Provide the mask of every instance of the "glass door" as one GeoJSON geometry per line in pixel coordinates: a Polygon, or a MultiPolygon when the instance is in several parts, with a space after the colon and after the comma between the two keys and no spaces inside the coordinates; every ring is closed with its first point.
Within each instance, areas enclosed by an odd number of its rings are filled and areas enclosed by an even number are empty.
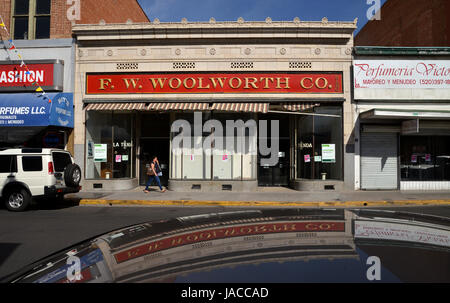
{"type": "Polygon", "coordinates": [[[290,138],[289,115],[285,114],[269,114],[267,115],[262,115],[258,118],[261,120],[267,120],[268,130],[267,129],[268,141],[268,146],[271,146],[273,140],[278,140],[279,150],[277,155],[278,159],[277,164],[273,166],[265,165],[260,162],[262,157],[258,152],[258,186],[288,186],[289,184],[290,149],[290,138]],[[272,134],[271,123],[272,120],[279,120],[279,130],[278,137],[276,134],[272,134]]]}

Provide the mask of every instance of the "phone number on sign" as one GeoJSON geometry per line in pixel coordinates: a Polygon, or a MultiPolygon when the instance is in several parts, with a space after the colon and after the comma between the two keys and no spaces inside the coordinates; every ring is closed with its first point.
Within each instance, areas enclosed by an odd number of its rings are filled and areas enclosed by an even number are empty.
{"type": "MultiPolygon", "coordinates": [[[[425,79],[421,79],[420,82],[420,84],[425,85],[440,85],[444,84],[444,80],[433,80],[425,79]]],[[[450,84],[450,79],[446,79],[448,80],[445,80],[445,84],[450,84]]]]}

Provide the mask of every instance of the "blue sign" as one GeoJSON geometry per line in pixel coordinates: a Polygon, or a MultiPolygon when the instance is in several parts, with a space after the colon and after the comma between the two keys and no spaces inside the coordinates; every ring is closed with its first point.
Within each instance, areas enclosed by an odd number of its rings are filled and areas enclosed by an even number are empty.
{"type": "Polygon", "coordinates": [[[0,94],[0,127],[29,126],[58,126],[72,128],[74,127],[73,93],[46,93],[46,95],[40,97],[35,94],[30,94],[23,93],[19,94],[0,94]]]}

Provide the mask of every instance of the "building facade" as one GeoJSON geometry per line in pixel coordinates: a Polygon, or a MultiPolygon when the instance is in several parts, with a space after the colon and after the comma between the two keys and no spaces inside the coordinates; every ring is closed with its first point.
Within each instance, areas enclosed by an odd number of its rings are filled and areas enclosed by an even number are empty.
{"type": "Polygon", "coordinates": [[[1,37],[0,66],[0,147],[20,146],[65,148],[73,153],[74,104],[73,100],[75,65],[75,45],[72,36],[72,25],[78,23],[115,23],[150,22],[136,0],[118,1],[104,0],[105,7],[98,6],[96,1],[88,0],[70,2],[57,0],[38,1],[34,0],[6,0],[0,4],[0,33],[1,37]]]}
{"type": "Polygon", "coordinates": [[[355,162],[355,189],[445,190],[450,190],[450,49],[443,47],[355,47],[355,55],[353,67],[355,114],[356,151],[355,162]]]}
{"type": "Polygon", "coordinates": [[[75,156],[79,163],[83,163],[84,189],[126,189],[144,185],[146,178],[145,171],[150,157],[158,156],[163,172],[162,182],[173,190],[212,190],[253,191],[259,186],[289,186],[301,190],[318,190],[354,188],[354,143],[350,72],[352,56],[353,38],[356,22],[330,22],[325,18],[320,22],[305,22],[295,19],[291,22],[276,22],[268,18],[263,22],[246,22],[241,18],[234,22],[199,22],[161,23],[156,19],[150,24],[100,25],[76,25],[73,29],[76,38],[75,107],[75,156]]]}
{"type": "Polygon", "coordinates": [[[389,0],[384,3],[379,13],[380,20],[371,20],[361,29],[355,37],[355,46],[382,46],[405,47],[425,46],[430,47],[443,47],[450,46],[450,18],[448,18],[450,10],[450,1],[446,0],[431,0],[427,1],[419,0],[389,0]]]}

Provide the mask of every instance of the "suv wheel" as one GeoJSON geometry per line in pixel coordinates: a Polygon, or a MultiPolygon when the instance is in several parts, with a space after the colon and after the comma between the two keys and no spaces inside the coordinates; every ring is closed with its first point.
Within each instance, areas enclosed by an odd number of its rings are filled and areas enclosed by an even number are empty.
{"type": "Polygon", "coordinates": [[[80,167],[76,164],[69,164],[65,167],[64,172],[64,179],[66,186],[73,187],[78,187],[81,180],[81,171],[80,167]]]}
{"type": "Polygon", "coordinates": [[[23,189],[17,188],[19,189],[14,189],[7,194],[6,196],[5,205],[6,203],[6,208],[11,211],[23,211],[30,205],[31,201],[31,195],[24,189],[23,189]]]}

